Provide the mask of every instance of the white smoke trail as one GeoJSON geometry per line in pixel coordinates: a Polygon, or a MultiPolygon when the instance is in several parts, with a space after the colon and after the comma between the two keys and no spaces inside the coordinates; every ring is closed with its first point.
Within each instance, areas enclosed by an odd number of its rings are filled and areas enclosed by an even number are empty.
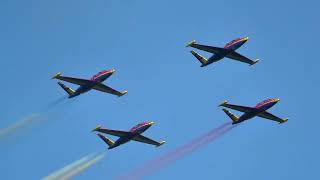
{"type": "Polygon", "coordinates": [[[24,128],[36,122],[41,119],[41,115],[37,113],[33,114],[32,114],[9,126],[5,128],[0,129],[0,139],[1,139],[11,134],[16,131],[24,128]]]}
{"type": "Polygon", "coordinates": [[[88,168],[100,161],[105,155],[106,154],[101,154],[99,155],[98,155],[92,159],[79,166],[73,170],[64,175],[61,179],[66,180],[67,180],[79,174],[84,171],[88,168]]]}
{"type": "Polygon", "coordinates": [[[104,152],[103,154],[95,155],[91,154],[87,155],[80,159],[70,164],[55,172],[54,172],[43,178],[43,180],[67,180],[79,174],[99,161],[105,156],[104,152]]]}
{"type": "Polygon", "coordinates": [[[57,106],[63,102],[65,102],[66,97],[62,97],[50,103],[49,104],[45,109],[40,112],[42,113],[33,113],[29,115],[26,116],[20,120],[17,121],[7,127],[0,129],[0,140],[4,138],[19,132],[22,130],[29,128],[27,127],[32,127],[32,125],[36,124],[49,118],[49,116],[53,116],[54,114],[53,110],[57,110],[57,106]]]}
{"type": "Polygon", "coordinates": [[[76,161],[66,166],[59,170],[54,172],[43,178],[43,180],[56,180],[63,176],[67,173],[71,171],[80,165],[83,164],[92,158],[93,154],[88,154],[90,155],[87,155],[76,161]]]}

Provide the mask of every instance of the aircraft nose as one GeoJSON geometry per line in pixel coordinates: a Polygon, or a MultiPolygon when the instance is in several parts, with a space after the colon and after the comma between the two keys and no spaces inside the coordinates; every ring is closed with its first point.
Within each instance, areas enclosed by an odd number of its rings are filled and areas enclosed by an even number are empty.
{"type": "Polygon", "coordinates": [[[251,38],[248,37],[245,37],[243,40],[247,41],[251,38]]]}
{"type": "Polygon", "coordinates": [[[149,123],[150,126],[154,124],[154,122],[152,121],[150,122],[149,123]]]}
{"type": "Polygon", "coordinates": [[[279,102],[281,100],[278,98],[277,97],[276,102],[279,102]]]}
{"type": "Polygon", "coordinates": [[[115,71],[117,70],[114,69],[110,70],[110,73],[115,73],[115,71]]]}

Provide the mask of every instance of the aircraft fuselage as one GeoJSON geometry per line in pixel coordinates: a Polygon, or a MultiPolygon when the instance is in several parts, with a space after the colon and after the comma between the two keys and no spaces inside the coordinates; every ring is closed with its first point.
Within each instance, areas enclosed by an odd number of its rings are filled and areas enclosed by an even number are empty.
{"type": "Polygon", "coordinates": [[[209,58],[207,63],[206,64],[202,64],[201,67],[204,67],[210,64],[218,61],[224,58],[228,55],[232,53],[242,46],[243,44],[247,42],[249,38],[248,37],[244,37],[246,38],[237,39],[230,42],[225,45],[224,49],[228,50],[220,53],[214,54],[209,58]]]}
{"type": "Polygon", "coordinates": [[[147,122],[147,123],[140,125],[140,124],[132,128],[127,136],[123,137],[121,137],[116,141],[115,142],[113,145],[108,148],[109,149],[111,149],[128,142],[134,138],[135,137],[141,134],[146,131],[146,130],[152,126],[153,122],[147,122]]]}
{"type": "Polygon", "coordinates": [[[250,119],[269,109],[277,103],[279,102],[279,99],[275,99],[277,100],[273,100],[271,101],[269,100],[263,101],[259,103],[254,107],[252,111],[244,113],[242,116],[240,116],[238,120],[232,123],[233,124],[237,124],[249,119],[250,119]],[[269,101],[271,102],[268,102],[269,101]]]}
{"type": "Polygon", "coordinates": [[[80,86],[73,94],[68,97],[71,98],[72,98],[89,91],[95,86],[100,83],[101,83],[110,77],[115,71],[113,68],[112,70],[104,71],[100,72],[92,77],[90,80],[90,83],[80,86]]]}

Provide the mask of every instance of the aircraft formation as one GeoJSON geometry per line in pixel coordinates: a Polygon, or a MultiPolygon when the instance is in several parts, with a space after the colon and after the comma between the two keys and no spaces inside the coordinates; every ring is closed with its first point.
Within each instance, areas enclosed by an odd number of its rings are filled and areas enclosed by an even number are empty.
{"type": "MultiPolygon", "coordinates": [[[[100,71],[90,79],[86,79],[64,76],[62,76],[60,72],[53,76],[53,79],[58,79],[59,86],[67,93],[69,98],[73,98],[89,91],[93,89],[99,91],[115,95],[120,97],[124,95],[128,92],[127,90],[121,91],[116,90],[102,83],[115,73],[115,69],[100,71]],[[60,82],[63,81],[78,85],[80,86],[75,90],[74,90],[60,82]]],[[[249,40],[248,36],[243,38],[238,38],[229,42],[223,47],[218,47],[199,44],[194,40],[187,44],[187,47],[191,47],[197,49],[208,52],[213,54],[210,58],[206,58],[192,50],[191,53],[201,63],[201,67],[204,67],[221,60],[227,58],[245,63],[251,66],[259,62],[259,59],[253,60],[242,55],[236,51],[249,40]]],[[[94,129],[92,131],[97,133],[97,135],[102,141],[108,145],[108,149],[112,149],[130,141],[135,141],[152,145],[158,147],[164,144],[166,141],[156,141],[142,135],[142,134],[154,124],[154,122],[141,122],[128,131],[115,130],[103,128],[99,125],[94,129]],[[100,133],[120,137],[115,141],[114,141],[100,133]]],[[[287,122],[289,118],[280,118],[268,112],[268,110],[281,100],[277,98],[270,98],[259,103],[254,107],[250,107],[238,105],[230,104],[226,101],[219,105],[222,109],[232,121],[232,124],[237,124],[253,118],[257,116],[263,118],[277,122],[281,124],[287,122]],[[226,109],[227,108],[243,112],[243,115],[238,117],[226,109]]]]}

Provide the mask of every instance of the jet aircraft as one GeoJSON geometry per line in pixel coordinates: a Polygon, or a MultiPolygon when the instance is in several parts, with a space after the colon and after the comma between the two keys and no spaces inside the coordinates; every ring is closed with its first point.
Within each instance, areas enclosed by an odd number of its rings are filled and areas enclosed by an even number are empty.
{"type": "Polygon", "coordinates": [[[249,107],[236,105],[230,104],[226,101],[219,105],[220,106],[232,109],[243,112],[245,113],[243,115],[239,117],[235,115],[229,111],[223,107],[223,111],[230,117],[233,122],[232,124],[236,124],[252,118],[256,116],[275,121],[280,123],[280,124],[288,121],[288,118],[283,119],[276,116],[266,111],[280,101],[280,99],[272,98],[273,99],[268,99],[263,101],[259,103],[254,107],[249,107]]]}
{"type": "Polygon", "coordinates": [[[211,53],[213,53],[213,55],[208,59],[204,57],[196,52],[192,50],[191,52],[200,62],[202,67],[206,66],[214,62],[216,62],[226,57],[235,60],[251,65],[256,64],[259,60],[260,59],[252,60],[236,52],[236,50],[249,40],[249,36],[244,38],[238,38],[226,44],[223,48],[198,44],[195,40],[191,41],[187,46],[187,47],[191,47],[211,53]]]}
{"type": "Polygon", "coordinates": [[[120,92],[111,88],[111,87],[102,84],[102,82],[109,78],[116,71],[113,69],[110,70],[106,70],[102,71],[95,75],[89,80],[85,79],[74,78],[72,77],[62,76],[61,73],[57,73],[52,79],[57,79],[71,83],[76,84],[81,86],[76,90],[74,90],[69,87],[68,87],[61,82],[59,80],[58,84],[68,93],[69,97],[70,98],[71,98],[75,97],[92,89],[93,89],[107,93],[113,94],[119,96],[119,97],[125,95],[127,92],[127,90],[120,92]]]}
{"type": "Polygon", "coordinates": [[[112,149],[118,146],[128,142],[131,141],[131,140],[149,144],[154,145],[158,147],[165,143],[165,141],[162,141],[158,142],[154,140],[148,138],[142,135],[140,135],[154,124],[154,122],[142,122],[130,129],[130,131],[125,131],[113,130],[101,128],[100,124],[92,131],[101,132],[96,134],[109,146],[108,149],[112,149]],[[115,142],[99,133],[103,133],[119,137],[115,142]]]}

